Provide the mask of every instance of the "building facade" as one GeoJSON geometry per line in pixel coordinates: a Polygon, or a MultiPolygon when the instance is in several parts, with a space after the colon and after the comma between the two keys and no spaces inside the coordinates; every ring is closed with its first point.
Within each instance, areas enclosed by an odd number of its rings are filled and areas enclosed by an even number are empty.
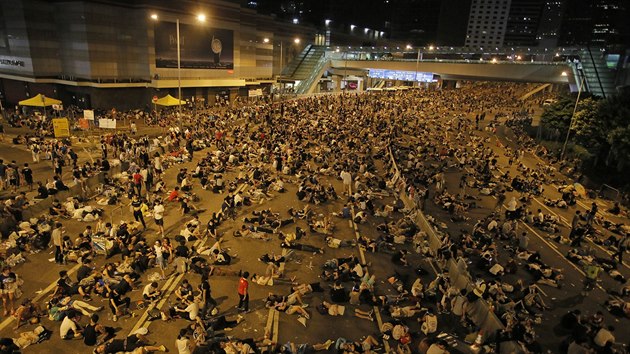
{"type": "MultiPolygon", "coordinates": [[[[56,1],[34,0],[4,0],[0,4],[0,100],[9,105],[40,93],[63,100],[65,104],[91,108],[140,107],[149,104],[153,96],[176,95],[181,76],[182,99],[202,98],[212,100],[216,94],[229,95],[245,95],[250,88],[268,88],[284,67],[309,44],[313,42],[317,32],[315,28],[278,20],[271,16],[262,15],[236,1],[206,0],[202,1],[182,0],[175,1],[155,0],[124,1],[120,0],[76,0],[56,1]],[[179,25],[181,69],[177,69],[177,21],[179,25]],[[197,21],[199,12],[206,16],[204,23],[197,21]]],[[[353,44],[363,40],[344,33],[339,40],[353,44]]]]}
{"type": "Polygon", "coordinates": [[[508,20],[510,5],[513,0],[472,0],[470,7],[470,11],[465,42],[465,46],[470,47],[499,47],[503,46],[508,20]]]}

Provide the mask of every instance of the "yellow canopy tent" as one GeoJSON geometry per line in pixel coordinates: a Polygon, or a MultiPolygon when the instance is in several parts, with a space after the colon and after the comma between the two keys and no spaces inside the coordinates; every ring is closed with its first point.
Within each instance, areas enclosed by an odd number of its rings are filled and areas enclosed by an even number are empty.
{"type": "Polygon", "coordinates": [[[156,105],[167,106],[171,106],[184,105],[187,103],[183,100],[179,100],[169,94],[166,96],[161,98],[154,102],[156,105]]]}
{"type": "Polygon", "coordinates": [[[27,106],[46,107],[59,104],[62,104],[62,101],[55,99],[47,97],[41,94],[37,94],[37,95],[31,98],[25,100],[19,101],[19,105],[23,106],[27,106]]]}

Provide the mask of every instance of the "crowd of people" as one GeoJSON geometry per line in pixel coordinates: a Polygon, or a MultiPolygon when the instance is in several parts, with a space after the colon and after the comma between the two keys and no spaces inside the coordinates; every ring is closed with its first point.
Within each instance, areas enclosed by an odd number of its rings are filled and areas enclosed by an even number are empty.
{"type": "MultiPolygon", "coordinates": [[[[318,96],[291,101],[234,107],[226,105],[192,116],[186,124],[170,126],[161,139],[140,135],[112,134],[99,140],[100,160],[80,166],[64,142],[37,141],[38,149],[49,151],[58,178],[66,162],[74,166],[77,184],[91,172],[107,172],[96,200],[59,200],[36,222],[28,221],[42,249],[54,246],[54,263],[80,262],[75,280],[63,269],[45,304],[25,300],[17,310],[9,291],[17,277],[9,267],[2,272],[4,314],[14,313],[18,327],[42,317],[59,322],[59,336],[64,339],[79,338],[96,353],[165,351],[167,347],[150,342],[142,331],[123,338],[113,328],[101,323],[102,311],[109,309],[107,322],[134,316],[144,307],[153,320],[185,319],[175,343],[179,353],[299,353],[333,349],[340,353],[373,353],[391,345],[400,354],[420,351],[432,354],[447,353],[452,341],[439,333],[456,331],[441,324],[455,321],[463,332],[480,338],[497,351],[509,343],[529,353],[543,353],[537,329],[550,306],[541,287],[562,287],[564,270],[549,266],[539,252],[533,251],[522,223],[550,234],[550,242],[576,242],[575,252],[566,256],[586,270],[585,291],[590,291],[602,268],[623,281],[622,289],[605,304],[628,316],[630,307],[625,299],[629,291],[619,267],[628,235],[621,227],[619,233],[604,231],[618,261],[597,258],[580,244],[587,236],[577,228],[606,223],[596,211],[589,217],[578,214],[568,236],[561,232],[558,217],[532,210],[531,200],[547,188],[542,177],[550,174],[549,166],[527,166],[523,150],[502,146],[497,153],[497,131],[508,117],[528,115],[532,104],[518,100],[518,84],[468,84],[458,90],[426,90],[318,96]],[[345,316],[347,306],[355,318],[376,323],[376,310],[382,315],[381,327],[365,338],[331,338],[319,344],[274,343],[268,332],[257,338],[238,338],[225,334],[242,322],[249,311],[250,281],[253,286],[283,286],[284,292],[271,291],[264,300],[266,307],[297,317],[304,326],[316,316],[345,316]],[[228,239],[250,238],[261,244],[263,271],[244,270],[232,265],[239,255],[221,245],[228,239]],[[323,258],[319,282],[304,283],[283,269],[301,253],[323,258]],[[219,311],[212,286],[214,276],[233,277],[238,298],[238,312],[219,311]],[[483,335],[472,311],[479,300],[488,304],[501,323],[501,330],[483,335]],[[125,205],[134,221],[115,223],[103,221],[97,205],[125,205]],[[159,283],[178,274],[185,275],[168,307],[152,307],[163,298],[159,283]],[[345,248],[388,260],[388,268],[376,269],[356,253],[346,257],[327,257],[327,249],[345,248]],[[448,276],[449,261],[472,276],[472,289],[458,288],[448,276]],[[418,214],[424,211],[440,238],[439,249],[432,248],[426,231],[418,224],[418,214]],[[73,240],[63,229],[70,218],[94,223],[73,240]],[[345,237],[334,227],[337,219],[349,219],[360,231],[357,237],[345,237]],[[295,203],[280,210],[268,205],[277,195],[295,190],[295,203]],[[183,222],[181,230],[164,230],[164,216],[176,213],[183,222]],[[198,196],[200,189],[221,195],[219,211],[198,196]],[[271,241],[283,249],[281,256],[267,251],[271,241]],[[109,174],[112,159],[120,163],[121,173],[109,174]],[[221,234],[218,229],[234,223],[234,232],[221,234]],[[438,267],[434,276],[424,269],[430,264],[438,267]],[[208,221],[200,221],[200,214],[208,208],[208,221]],[[93,305],[97,299],[105,299],[106,306],[93,305]],[[492,197],[494,208],[483,208],[492,197]],[[176,177],[164,178],[170,170],[176,177]],[[480,218],[477,209],[488,213],[480,218]],[[192,162],[194,169],[181,166],[192,162]]],[[[595,326],[573,326],[565,340],[568,353],[612,352],[617,341],[603,319],[595,326]]],[[[7,209],[19,221],[15,200],[7,209]]],[[[13,161],[4,171],[18,170],[13,161]]]]}

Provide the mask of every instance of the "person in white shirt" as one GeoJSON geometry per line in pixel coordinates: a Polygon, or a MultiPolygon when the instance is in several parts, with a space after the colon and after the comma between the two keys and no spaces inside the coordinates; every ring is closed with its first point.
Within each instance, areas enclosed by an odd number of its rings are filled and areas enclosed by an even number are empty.
{"type": "Polygon", "coordinates": [[[65,339],[82,338],[82,334],[81,330],[76,322],[79,318],[78,313],[74,311],[70,311],[67,315],[63,320],[60,327],[60,338],[65,339]]]}
{"type": "Polygon", "coordinates": [[[596,334],[593,340],[596,345],[602,348],[606,346],[608,342],[609,343],[615,343],[615,337],[612,332],[616,329],[612,326],[608,326],[608,328],[601,328],[596,334]]]}
{"type": "Polygon", "coordinates": [[[151,301],[155,300],[160,297],[161,293],[161,292],[158,288],[158,283],[156,282],[152,282],[144,287],[143,292],[143,298],[146,300],[151,300],[151,301]]]}
{"type": "Polygon", "coordinates": [[[184,318],[188,319],[188,320],[197,322],[203,326],[203,322],[199,316],[200,306],[197,299],[195,299],[193,295],[189,294],[186,298],[185,302],[189,304],[184,308],[176,306],[172,307],[169,312],[170,317],[174,317],[176,315],[180,315],[184,318]]]}
{"type": "Polygon", "coordinates": [[[163,220],[165,209],[163,205],[161,200],[157,200],[155,203],[153,210],[153,214],[154,220],[162,236],[163,237],[164,237],[164,233],[163,220]]]}
{"type": "Polygon", "coordinates": [[[344,188],[344,192],[347,191],[349,195],[352,182],[352,176],[348,171],[344,170],[343,170],[340,175],[341,180],[342,178],[344,188]]]}
{"type": "Polygon", "coordinates": [[[196,346],[194,341],[193,341],[188,338],[188,330],[185,328],[181,328],[179,335],[175,342],[179,354],[192,354],[194,351],[196,346]]]}

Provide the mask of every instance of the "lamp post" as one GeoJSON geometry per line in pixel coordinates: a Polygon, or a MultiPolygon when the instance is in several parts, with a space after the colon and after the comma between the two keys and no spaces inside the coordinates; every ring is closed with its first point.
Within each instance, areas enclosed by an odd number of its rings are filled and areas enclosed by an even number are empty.
{"type": "Polygon", "coordinates": [[[570,135],[575,120],[575,116],[577,109],[585,78],[584,74],[582,72],[582,76],[578,88],[578,94],[575,103],[567,133],[562,149],[560,159],[563,160],[570,135]]]}
{"type": "MultiPolygon", "coordinates": [[[[181,103],[182,99],[181,90],[181,59],[180,36],[180,19],[176,17],[176,37],[177,59],[177,65],[178,87],[178,114],[179,116],[178,121],[180,121],[182,113],[181,110],[181,103]]],[[[198,22],[205,22],[206,18],[205,14],[200,13],[196,17],[198,22]]],[[[157,21],[160,17],[155,13],[150,16],[152,20],[157,21]]]]}
{"type": "Polygon", "coordinates": [[[416,64],[415,77],[415,82],[416,86],[419,86],[418,79],[419,63],[421,59],[421,48],[418,48],[416,64]]]}

